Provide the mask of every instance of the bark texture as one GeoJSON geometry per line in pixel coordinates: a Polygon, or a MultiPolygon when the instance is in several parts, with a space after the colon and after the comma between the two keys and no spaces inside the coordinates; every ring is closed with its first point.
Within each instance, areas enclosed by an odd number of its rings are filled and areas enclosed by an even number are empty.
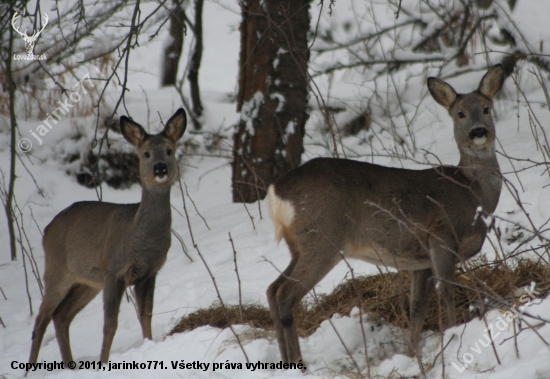
{"type": "Polygon", "coordinates": [[[198,76],[202,58],[203,45],[202,15],[204,0],[195,0],[195,21],[194,26],[195,44],[189,70],[188,77],[190,85],[191,98],[193,106],[192,110],[193,114],[192,121],[196,130],[200,130],[202,127],[198,119],[202,116],[203,108],[201,100],[199,82],[198,76]]]}
{"type": "Polygon", "coordinates": [[[167,86],[174,85],[176,84],[179,62],[182,51],[185,32],[185,22],[184,24],[185,14],[183,1],[175,0],[173,9],[171,11],[170,17],[169,32],[170,38],[164,50],[163,59],[162,77],[161,86],[167,86]]]}
{"type": "Polygon", "coordinates": [[[242,5],[241,43],[238,103],[237,110],[242,114],[234,135],[234,159],[232,167],[233,202],[254,202],[265,197],[267,188],[275,180],[300,164],[303,147],[304,126],[309,116],[307,112],[308,86],[307,68],[309,56],[307,39],[310,22],[308,0],[281,1],[275,0],[249,0],[242,5]]]}

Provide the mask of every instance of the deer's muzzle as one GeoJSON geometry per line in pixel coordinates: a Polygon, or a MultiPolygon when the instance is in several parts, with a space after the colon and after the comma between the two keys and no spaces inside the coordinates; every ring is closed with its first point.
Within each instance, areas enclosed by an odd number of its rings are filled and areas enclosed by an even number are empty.
{"type": "Polygon", "coordinates": [[[487,136],[489,133],[487,129],[483,127],[479,127],[470,131],[469,136],[470,139],[481,138],[487,137],[487,136]]]}
{"type": "Polygon", "coordinates": [[[153,170],[154,170],[155,180],[160,183],[164,183],[168,178],[167,176],[168,170],[168,166],[164,163],[158,163],[154,165],[153,170]]]}
{"type": "Polygon", "coordinates": [[[470,131],[469,136],[470,139],[473,140],[474,144],[478,146],[481,146],[485,144],[487,140],[487,137],[489,133],[487,129],[483,127],[479,127],[470,131]]]}

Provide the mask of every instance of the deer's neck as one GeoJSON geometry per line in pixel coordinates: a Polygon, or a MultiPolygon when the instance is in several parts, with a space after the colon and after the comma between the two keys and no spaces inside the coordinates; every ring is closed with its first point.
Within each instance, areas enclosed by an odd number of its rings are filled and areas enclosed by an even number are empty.
{"type": "Polygon", "coordinates": [[[481,150],[460,151],[461,158],[459,164],[460,170],[472,183],[476,182],[479,186],[481,193],[479,194],[482,207],[485,212],[492,213],[496,208],[500,194],[502,185],[501,174],[494,147],[481,150]]]}
{"type": "Polygon", "coordinates": [[[143,187],[141,203],[140,204],[134,220],[134,225],[137,230],[151,236],[155,236],[162,237],[166,232],[170,233],[171,223],[170,190],[164,191],[149,191],[143,187]]]}

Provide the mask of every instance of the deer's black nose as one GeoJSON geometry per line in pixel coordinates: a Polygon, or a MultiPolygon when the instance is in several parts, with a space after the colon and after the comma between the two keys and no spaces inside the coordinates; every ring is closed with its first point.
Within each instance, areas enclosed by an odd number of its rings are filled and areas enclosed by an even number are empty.
{"type": "Polygon", "coordinates": [[[153,168],[154,170],[154,174],[157,176],[162,176],[167,174],[167,165],[164,163],[156,163],[153,168]]]}
{"type": "Polygon", "coordinates": [[[470,131],[469,136],[470,139],[486,137],[489,134],[487,129],[483,127],[478,127],[480,128],[476,128],[470,131]]]}

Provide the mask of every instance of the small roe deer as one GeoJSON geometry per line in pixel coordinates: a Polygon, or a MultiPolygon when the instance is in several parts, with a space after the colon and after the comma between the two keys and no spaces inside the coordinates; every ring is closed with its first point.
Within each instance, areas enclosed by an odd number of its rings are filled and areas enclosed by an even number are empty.
{"type": "Polygon", "coordinates": [[[458,94],[450,85],[436,78],[428,78],[428,88],[434,99],[448,110],[454,122],[454,136],[460,152],[459,166],[439,166],[424,170],[412,170],[386,167],[345,159],[320,158],[309,161],[278,180],[268,188],[269,208],[275,227],[277,241],[285,239],[291,254],[290,264],[268,288],[267,293],[271,316],[275,325],[280,352],[283,362],[297,362],[302,359],[294,316],[296,307],[305,295],[344,257],[357,258],[374,264],[412,271],[411,300],[411,329],[410,352],[415,354],[428,306],[428,300],[432,290],[429,279],[435,277],[438,281],[438,292],[444,304],[448,325],[455,324],[454,292],[453,285],[455,264],[474,255],[480,251],[487,232],[486,224],[477,218],[480,206],[484,213],[492,213],[496,208],[501,190],[501,176],[495,152],[495,130],[491,115],[492,99],[501,89],[504,79],[504,70],[500,64],[491,68],[482,79],[477,90],[467,94],[458,94]]]}
{"type": "Polygon", "coordinates": [[[170,196],[171,184],[178,171],[175,157],[176,143],[183,135],[187,123],[185,111],[181,108],[170,118],[161,134],[149,135],[141,126],[124,116],[120,117],[120,129],[125,139],[136,147],[140,163],[139,168],[142,185],[142,203],[132,204],[117,204],[93,201],[76,202],[58,214],[45,229],[43,240],[45,255],[45,294],[35,323],[29,363],[36,362],[45,331],[52,317],[63,361],[67,363],[73,360],[69,339],[69,326],[76,315],[103,289],[104,311],[103,341],[100,358],[103,363],[108,361],[113,338],[117,328],[119,308],[124,291],[129,285],[134,285],[140,321],[144,338],[152,339],[151,323],[155,282],[156,275],[164,263],[171,243],[171,219],[170,196]]]}

